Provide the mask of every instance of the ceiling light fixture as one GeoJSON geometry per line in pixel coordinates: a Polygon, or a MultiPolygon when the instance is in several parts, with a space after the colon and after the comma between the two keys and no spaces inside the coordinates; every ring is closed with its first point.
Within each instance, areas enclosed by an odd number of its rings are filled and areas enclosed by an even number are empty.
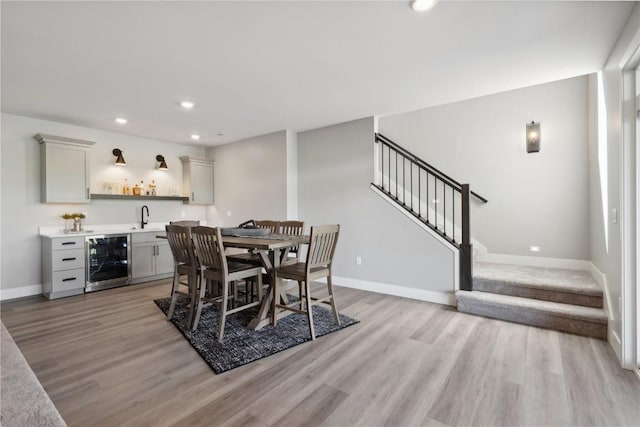
{"type": "Polygon", "coordinates": [[[181,107],[185,109],[191,109],[193,108],[195,104],[193,102],[189,101],[182,101],[180,104],[181,107]]]}
{"type": "Polygon", "coordinates": [[[116,119],[115,117],[115,122],[121,125],[127,124],[128,120],[122,117],[117,117],[116,119]]]}
{"type": "Polygon", "coordinates": [[[417,12],[424,12],[429,10],[433,8],[438,2],[438,0],[411,0],[410,5],[412,9],[413,10],[417,12]]]}
{"type": "Polygon", "coordinates": [[[160,162],[160,165],[158,166],[158,170],[168,170],[168,167],[166,163],[165,159],[163,155],[157,155],[156,157],[156,161],[160,162]]]}
{"type": "Polygon", "coordinates": [[[200,139],[200,135],[196,134],[191,134],[191,136],[190,136],[192,140],[196,140],[196,141],[200,139]]]}
{"type": "Polygon", "coordinates": [[[121,149],[116,148],[112,150],[112,154],[117,157],[114,163],[115,165],[122,166],[126,166],[126,163],[123,157],[123,153],[121,149]]]}

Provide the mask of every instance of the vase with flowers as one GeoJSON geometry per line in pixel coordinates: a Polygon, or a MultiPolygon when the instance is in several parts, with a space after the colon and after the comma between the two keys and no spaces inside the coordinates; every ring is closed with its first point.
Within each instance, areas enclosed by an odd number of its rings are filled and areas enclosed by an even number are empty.
{"type": "Polygon", "coordinates": [[[66,213],[61,216],[65,221],[65,233],[74,232],[82,232],[82,220],[86,217],[84,213],[66,213]],[[72,220],[72,228],[69,228],[69,221],[72,220]]]}

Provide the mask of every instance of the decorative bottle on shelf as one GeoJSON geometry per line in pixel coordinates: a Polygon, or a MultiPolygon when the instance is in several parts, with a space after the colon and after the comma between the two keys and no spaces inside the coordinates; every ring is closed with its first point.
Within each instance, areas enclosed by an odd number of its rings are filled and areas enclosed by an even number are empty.
{"type": "Polygon", "coordinates": [[[151,196],[156,196],[157,194],[156,189],[156,185],[155,180],[152,180],[152,182],[149,186],[149,192],[151,196]]]}
{"type": "Polygon", "coordinates": [[[145,186],[143,181],[142,179],[139,185],[140,191],[140,195],[148,195],[145,191],[145,186]]]}
{"type": "Polygon", "coordinates": [[[138,184],[135,184],[132,189],[133,195],[136,196],[140,196],[141,192],[140,193],[140,188],[138,184]]]}
{"type": "Polygon", "coordinates": [[[131,193],[131,189],[129,186],[127,177],[126,179],[125,177],[124,182],[122,188],[122,194],[125,195],[130,195],[131,193]]]}

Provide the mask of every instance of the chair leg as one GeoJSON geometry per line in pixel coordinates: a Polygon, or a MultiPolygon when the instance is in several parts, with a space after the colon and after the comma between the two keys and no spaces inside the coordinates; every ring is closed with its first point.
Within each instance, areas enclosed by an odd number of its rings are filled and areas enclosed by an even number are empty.
{"type": "Polygon", "coordinates": [[[332,277],[330,273],[327,277],[327,286],[329,294],[331,297],[331,305],[333,310],[334,318],[338,326],[339,324],[340,326],[340,320],[338,311],[336,306],[334,292],[333,293],[332,277]]]}
{"type": "Polygon", "coordinates": [[[257,276],[256,287],[257,285],[257,297],[259,302],[262,301],[263,284],[262,281],[262,273],[260,272],[257,276]]]}
{"type": "Polygon", "coordinates": [[[277,325],[277,313],[278,311],[277,306],[280,302],[280,293],[278,285],[279,279],[276,277],[275,279],[271,279],[274,281],[273,286],[272,293],[273,291],[273,296],[271,304],[272,313],[271,314],[272,318],[272,322],[271,322],[274,327],[277,325]]]}
{"type": "Polygon", "coordinates": [[[197,328],[201,314],[202,309],[203,301],[205,297],[206,289],[206,282],[204,276],[204,272],[199,275],[194,277],[193,284],[194,290],[192,293],[192,306],[190,312],[189,321],[191,326],[191,330],[195,331],[197,328]],[[198,284],[198,278],[199,276],[199,287],[198,284]]]}
{"type": "Polygon", "coordinates": [[[305,295],[307,310],[307,317],[308,317],[310,333],[312,340],[315,340],[315,334],[313,322],[312,305],[310,285],[310,281],[305,281],[305,295]]]}
{"type": "Polygon", "coordinates": [[[230,283],[226,282],[222,284],[222,296],[220,312],[221,312],[220,319],[219,335],[218,340],[220,343],[223,340],[224,330],[227,313],[227,308],[229,297],[229,284],[230,283]]]}
{"type": "Polygon", "coordinates": [[[303,283],[302,281],[298,281],[299,295],[298,295],[300,303],[300,310],[304,310],[304,298],[303,283]]]}
{"type": "Polygon", "coordinates": [[[175,307],[175,305],[177,301],[177,293],[179,289],[180,284],[179,279],[179,274],[176,267],[176,269],[174,269],[174,272],[172,290],[171,301],[167,316],[167,320],[170,320],[172,318],[175,307]]]}
{"type": "Polygon", "coordinates": [[[194,316],[199,299],[197,294],[199,290],[197,287],[197,278],[192,278],[191,275],[187,275],[188,294],[190,298],[189,309],[188,324],[187,328],[191,328],[193,324],[194,316]]]}

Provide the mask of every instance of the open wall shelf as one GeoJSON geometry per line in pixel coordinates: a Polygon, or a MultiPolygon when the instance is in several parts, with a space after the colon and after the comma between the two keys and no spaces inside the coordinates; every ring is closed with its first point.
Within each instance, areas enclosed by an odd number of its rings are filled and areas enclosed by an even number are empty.
{"type": "Polygon", "coordinates": [[[108,194],[91,194],[91,199],[96,200],[102,199],[105,200],[156,200],[177,201],[181,201],[185,203],[189,201],[189,197],[177,196],[149,196],[145,195],[137,196],[130,195],[108,194]]]}

